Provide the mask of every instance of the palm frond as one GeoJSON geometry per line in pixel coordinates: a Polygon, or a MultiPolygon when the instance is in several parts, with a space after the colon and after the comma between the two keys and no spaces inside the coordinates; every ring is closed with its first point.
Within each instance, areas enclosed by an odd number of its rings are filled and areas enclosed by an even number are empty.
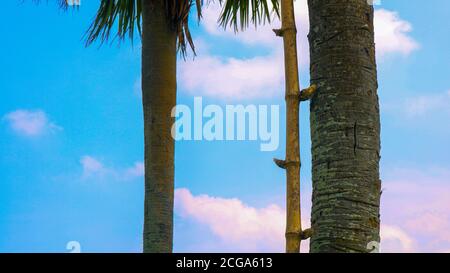
{"type": "MultiPolygon", "coordinates": [[[[128,37],[132,42],[136,34],[141,35],[142,27],[142,1],[152,1],[150,0],[101,0],[99,8],[96,15],[86,33],[85,37],[87,47],[98,40],[103,43],[111,39],[112,34],[121,41],[128,37]]],[[[256,26],[266,22],[270,22],[273,14],[279,17],[279,0],[218,0],[223,7],[219,22],[224,28],[228,26],[233,27],[235,31],[242,30],[248,27],[250,22],[256,26]]],[[[189,27],[189,14],[195,4],[198,20],[202,18],[202,8],[204,0],[165,0],[165,9],[170,22],[171,26],[178,36],[178,48],[185,57],[188,45],[195,54],[195,48],[192,36],[189,27]]],[[[59,6],[63,9],[69,8],[69,0],[56,0],[59,6]]],[[[31,0],[35,2],[40,2],[44,0],[31,0]]]]}
{"type": "Polygon", "coordinates": [[[178,47],[182,54],[182,56],[186,56],[187,45],[189,45],[195,56],[195,48],[189,27],[189,15],[194,3],[197,7],[197,11],[198,19],[201,20],[201,10],[203,2],[202,0],[165,0],[167,15],[171,22],[173,28],[176,32],[178,36],[178,47]]]}
{"type": "Polygon", "coordinates": [[[219,0],[223,7],[221,15],[219,19],[219,24],[225,28],[229,26],[234,28],[235,31],[242,30],[246,29],[251,23],[256,26],[271,21],[272,15],[274,14],[278,17],[280,16],[279,9],[279,0],[219,0]]]}
{"type": "Polygon", "coordinates": [[[142,9],[141,0],[101,0],[99,8],[95,17],[86,33],[86,44],[87,46],[98,40],[102,43],[110,40],[111,33],[115,33],[119,40],[124,40],[127,36],[133,41],[136,29],[140,35],[141,33],[141,23],[142,9]]]}
{"type": "MultiPolygon", "coordinates": [[[[149,0],[101,0],[100,6],[94,19],[86,34],[86,44],[89,45],[99,39],[102,43],[109,40],[112,33],[115,33],[119,40],[123,40],[127,36],[133,41],[137,29],[138,34],[141,35],[142,11],[142,1],[151,1],[149,0]]],[[[195,48],[189,28],[189,15],[191,10],[194,5],[196,6],[198,19],[200,20],[202,15],[201,11],[203,0],[165,0],[165,9],[170,22],[171,26],[178,36],[178,48],[185,57],[188,44],[195,54],[195,48]]]]}

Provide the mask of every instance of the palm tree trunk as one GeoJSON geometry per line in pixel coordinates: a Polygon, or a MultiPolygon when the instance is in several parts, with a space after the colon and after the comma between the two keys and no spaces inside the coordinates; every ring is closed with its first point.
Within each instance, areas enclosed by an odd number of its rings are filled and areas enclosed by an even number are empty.
{"type": "Polygon", "coordinates": [[[374,14],[373,7],[365,0],[308,0],[310,19],[310,31],[309,36],[311,63],[310,70],[312,83],[318,86],[317,94],[312,98],[310,109],[312,148],[312,168],[313,190],[311,219],[314,232],[310,244],[310,252],[368,252],[367,244],[372,241],[379,241],[380,220],[379,215],[381,182],[379,178],[380,138],[380,120],[377,90],[378,86],[375,53],[373,18],[374,14]]]}
{"type": "Polygon", "coordinates": [[[300,194],[300,168],[301,164],[300,160],[299,139],[299,116],[300,88],[298,74],[297,47],[296,38],[297,32],[295,22],[293,0],[281,0],[281,14],[282,28],[279,30],[274,30],[277,35],[283,37],[284,49],[285,77],[286,122],[286,157],[285,161],[275,160],[278,165],[286,170],[286,182],[287,188],[286,205],[287,209],[286,224],[286,252],[291,253],[299,253],[301,241],[300,235],[302,230],[301,225],[300,194]]]}
{"type": "Polygon", "coordinates": [[[173,238],[173,213],[174,191],[174,141],[171,135],[171,127],[173,123],[171,112],[176,103],[176,34],[170,26],[164,7],[164,0],[156,1],[143,1],[143,13],[142,17],[143,23],[142,52],[142,83],[144,122],[145,145],[145,208],[143,242],[143,252],[158,252],[167,253],[172,252],[173,238]]]}

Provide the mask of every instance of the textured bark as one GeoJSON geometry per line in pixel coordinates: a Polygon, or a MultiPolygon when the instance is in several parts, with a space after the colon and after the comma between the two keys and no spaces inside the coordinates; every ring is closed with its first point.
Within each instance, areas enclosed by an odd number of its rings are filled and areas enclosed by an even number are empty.
{"type": "Polygon", "coordinates": [[[156,1],[143,1],[142,71],[142,82],[145,142],[145,206],[143,242],[144,252],[158,252],[167,253],[172,252],[173,236],[173,212],[174,190],[174,141],[171,135],[171,127],[174,122],[170,112],[176,103],[176,34],[171,28],[166,16],[162,0],[156,1]]]}
{"type": "Polygon", "coordinates": [[[310,252],[368,252],[367,244],[372,241],[379,241],[380,220],[379,215],[381,182],[379,178],[380,138],[380,125],[374,38],[373,15],[373,7],[364,0],[308,0],[310,20],[310,31],[309,35],[311,64],[311,84],[317,84],[318,90],[311,100],[310,111],[312,146],[312,168],[313,190],[311,219],[314,232],[310,242],[310,252]]]}
{"type": "Polygon", "coordinates": [[[299,116],[300,88],[298,74],[296,34],[297,34],[295,22],[293,0],[281,0],[281,14],[282,28],[279,30],[275,30],[276,35],[283,37],[284,49],[285,76],[286,124],[286,159],[281,163],[276,161],[277,165],[286,169],[286,182],[287,190],[286,205],[287,209],[286,226],[286,252],[291,253],[298,253],[300,249],[302,228],[301,227],[300,192],[300,168],[301,164],[300,160],[299,137],[299,116]]]}

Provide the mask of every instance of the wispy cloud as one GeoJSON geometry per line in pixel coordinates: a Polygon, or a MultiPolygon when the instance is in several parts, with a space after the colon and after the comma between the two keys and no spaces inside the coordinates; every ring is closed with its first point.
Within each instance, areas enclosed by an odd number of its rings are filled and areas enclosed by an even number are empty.
{"type": "Polygon", "coordinates": [[[61,127],[49,121],[47,115],[44,111],[40,110],[28,110],[21,109],[14,111],[7,114],[2,119],[7,122],[12,130],[18,134],[23,136],[30,137],[35,137],[43,135],[47,133],[63,129],[61,127]]]}
{"type": "Polygon", "coordinates": [[[135,162],[133,166],[124,168],[120,168],[106,167],[102,161],[92,156],[87,155],[80,158],[80,163],[82,167],[82,179],[93,179],[91,178],[99,179],[103,179],[106,177],[108,177],[119,180],[130,180],[144,176],[145,171],[143,162],[135,162]]]}
{"type": "Polygon", "coordinates": [[[86,178],[94,176],[102,176],[106,174],[107,170],[101,162],[95,158],[91,156],[83,156],[80,160],[80,164],[82,165],[83,173],[83,177],[86,178]]]}
{"type": "Polygon", "coordinates": [[[406,99],[403,105],[403,109],[405,113],[408,117],[421,117],[426,116],[431,113],[438,113],[440,116],[443,113],[450,113],[450,91],[439,93],[431,93],[427,92],[420,96],[412,97],[406,99]]]}

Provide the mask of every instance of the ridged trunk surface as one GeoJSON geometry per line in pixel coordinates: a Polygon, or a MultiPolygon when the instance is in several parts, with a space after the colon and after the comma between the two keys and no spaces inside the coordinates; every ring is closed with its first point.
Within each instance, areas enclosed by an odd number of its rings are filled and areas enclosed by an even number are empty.
{"type": "Polygon", "coordinates": [[[143,1],[142,71],[142,82],[145,146],[145,206],[143,242],[143,252],[164,253],[172,252],[173,238],[173,213],[174,191],[174,141],[171,135],[171,127],[174,122],[170,112],[176,103],[176,59],[177,55],[176,44],[176,33],[172,30],[168,21],[162,0],[155,1],[143,1]]]}
{"type": "Polygon", "coordinates": [[[312,171],[313,189],[311,222],[314,232],[310,242],[310,252],[368,252],[367,244],[372,241],[379,242],[380,214],[379,216],[381,182],[379,178],[380,138],[380,120],[377,90],[378,86],[375,53],[373,20],[374,16],[373,7],[364,0],[308,0],[310,20],[310,31],[309,35],[311,67],[311,84],[316,84],[318,89],[311,102],[310,111],[312,146],[312,171]]]}

